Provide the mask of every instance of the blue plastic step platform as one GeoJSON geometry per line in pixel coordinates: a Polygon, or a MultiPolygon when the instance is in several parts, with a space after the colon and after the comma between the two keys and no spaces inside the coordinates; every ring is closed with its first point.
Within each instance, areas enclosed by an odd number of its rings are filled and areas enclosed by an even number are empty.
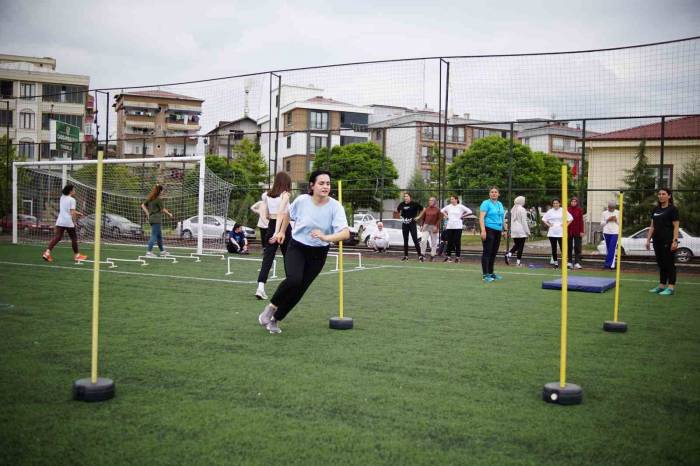
{"type": "MultiPolygon", "coordinates": [[[[576,276],[568,278],[568,291],[574,291],[591,292],[602,293],[610,289],[615,287],[616,281],[614,278],[604,277],[596,277],[576,276]]],[[[558,279],[543,281],[542,286],[543,289],[548,289],[561,290],[562,284],[562,279],[558,277],[558,279]]]]}

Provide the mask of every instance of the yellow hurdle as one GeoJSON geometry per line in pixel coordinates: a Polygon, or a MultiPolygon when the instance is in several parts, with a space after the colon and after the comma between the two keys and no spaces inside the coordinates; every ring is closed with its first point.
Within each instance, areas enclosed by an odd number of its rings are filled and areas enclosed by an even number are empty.
{"type": "Polygon", "coordinates": [[[98,151],[98,158],[96,180],[95,231],[94,254],[93,285],[92,316],[92,352],[91,375],[91,380],[93,384],[97,383],[98,361],[98,340],[99,322],[100,270],[101,240],[101,224],[102,202],[103,176],[103,151],[98,151]]]}
{"type": "Polygon", "coordinates": [[[623,224],[623,193],[619,192],[619,217],[618,222],[619,228],[618,239],[616,249],[616,280],[614,304],[614,322],[618,322],[619,298],[620,279],[621,271],[622,230],[623,224]]]}
{"type": "Polygon", "coordinates": [[[560,367],[560,386],[563,388],[566,384],[567,345],[568,294],[568,229],[568,180],[567,165],[563,164],[561,168],[562,197],[561,201],[562,205],[562,225],[563,229],[562,238],[562,258],[561,267],[562,273],[561,296],[561,344],[560,367]]]}
{"type": "MultiPolygon", "coordinates": [[[[340,319],[344,319],[344,312],[343,305],[344,301],[343,296],[343,241],[339,241],[339,255],[338,259],[339,277],[339,315],[340,319]]],[[[338,182],[338,200],[342,207],[342,182],[340,179],[338,182]]]]}

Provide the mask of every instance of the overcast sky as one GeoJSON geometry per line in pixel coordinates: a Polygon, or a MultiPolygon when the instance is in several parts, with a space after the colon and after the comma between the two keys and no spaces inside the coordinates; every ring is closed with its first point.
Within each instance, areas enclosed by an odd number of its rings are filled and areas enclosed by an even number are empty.
{"type": "Polygon", "coordinates": [[[288,1],[249,0],[89,1],[0,0],[0,52],[19,55],[48,56],[57,59],[57,71],[90,76],[90,88],[98,88],[156,84],[286,68],[369,60],[432,56],[558,51],[613,47],[677,39],[700,34],[700,0],[593,0],[569,1],[507,0],[486,2],[434,1],[288,1]]]}

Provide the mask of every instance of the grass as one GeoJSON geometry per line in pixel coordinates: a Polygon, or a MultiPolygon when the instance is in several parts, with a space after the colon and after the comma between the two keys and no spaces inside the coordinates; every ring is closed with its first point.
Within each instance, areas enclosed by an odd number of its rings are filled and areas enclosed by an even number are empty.
{"type": "MultiPolygon", "coordinates": [[[[0,244],[0,405],[0,464],[86,465],[91,464],[464,464],[589,465],[698,464],[700,460],[700,380],[698,335],[700,331],[700,276],[680,276],[677,295],[667,298],[649,295],[655,274],[625,273],[621,289],[621,318],[630,325],[627,335],[601,332],[602,321],[611,318],[613,294],[570,293],[568,380],[584,387],[584,404],[566,408],[541,401],[542,384],[559,380],[559,292],[540,290],[541,279],[555,275],[551,270],[498,267],[505,280],[484,285],[474,264],[423,264],[364,258],[368,269],[345,274],[346,314],[357,321],[353,331],[329,331],[327,318],[337,312],[337,277],[330,264],[284,323],[282,335],[268,335],[255,322],[262,305],[252,297],[255,284],[229,281],[255,281],[256,263],[236,262],[234,275],[224,277],[225,263],[216,258],[170,264],[155,261],[146,267],[125,263],[102,274],[100,353],[100,375],[115,379],[118,395],[107,403],[91,404],[70,401],[72,381],[90,375],[91,272],[71,263],[69,249],[57,249],[54,265],[39,260],[41,247],[0,244]]],[[[135,257],[134,250],[107,248],[108,256],[135,257]]]]}

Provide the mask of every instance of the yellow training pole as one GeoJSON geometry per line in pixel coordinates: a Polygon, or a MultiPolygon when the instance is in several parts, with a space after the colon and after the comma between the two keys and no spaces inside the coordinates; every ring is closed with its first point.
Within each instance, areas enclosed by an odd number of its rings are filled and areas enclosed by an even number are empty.
{"type": "Polygon", "coordinates": [[[619,192],[619,215],[618,222],[619,228],[618,239],[616,247],[616,280],[614,304],[614,322],[618,322],[619,296],[621,265],[621,251],[623,219],[623,193],[619,192]]]}
{"type": "MultiPolygon", "coordinates": [[[[344,318],[343,300],[343,241],[340,241],[339,244],[339,284],[339,316],[341,320],[344,318]]],[[[340,179],[338,182],[338,199],[342,209],[342,182],[340,179]]]]}
{"type": "Polygon", "coordinates": [[[92,355],[91,380],[93,384],[97,383],[98,351],[99,309],[99,299],[100,293],[99,289],[100,281],[101,219],[102,209],[103,169],[103,151],[98,151],[98,158],[96,180],[95,230],[93,281],[92,320],[92,355]]]}
{"type": "Polygon", "coordinates": [[[567,266],[568,256],[568,180],[567,165],[562,163],[561,172],[562,194],[562,226],[563,230],[562,235],[562,260],[561,267],[562,273],[561,296],[561,344],[560,367],[560,387],[565,387],[566,383],[567,342],[568,295],[568,268],[567,266]]]}

